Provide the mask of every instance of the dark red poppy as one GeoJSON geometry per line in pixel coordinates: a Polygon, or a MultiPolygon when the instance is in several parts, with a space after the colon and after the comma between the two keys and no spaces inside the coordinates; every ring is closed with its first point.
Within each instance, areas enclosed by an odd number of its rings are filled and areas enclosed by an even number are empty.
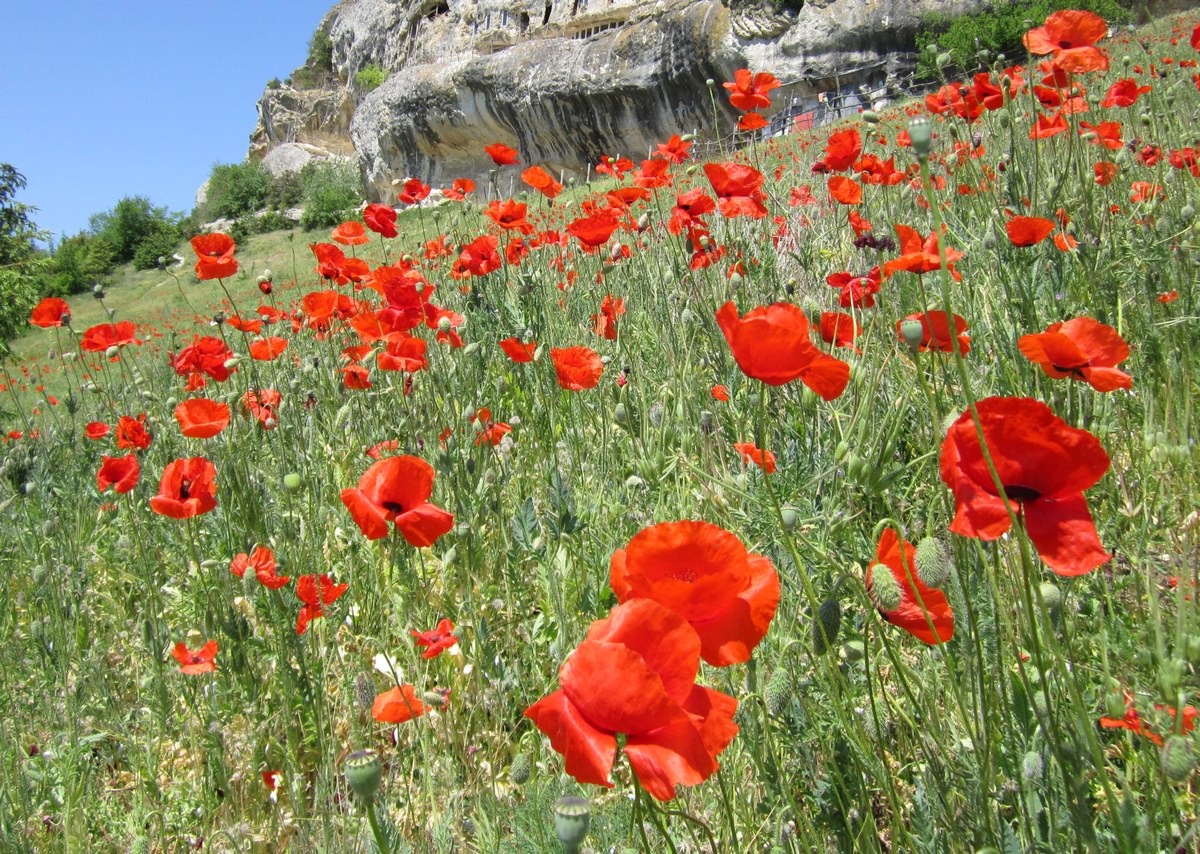
{"type": "Polygon", "coordinates": [[[940,463],[941,480],[954,492],[957,514],[949,529],[964,536],[990,541],[1006,533],[1012,526],[1009,508],[1023,517],[1026,532],[1044,562],[1059,575],[1084,575],[1112,558],[1103,550],[1083,492],[1092,486],[1107,472],[1111,461],[1094,434],[1069,426],[1046,405],[1033,399],[992,397],[978,402],[977,408],[984,439],[1010,504],[1006,506],[987,467],[970,409],[962,415],[949,429],[943,444],[940,463]]]}
{"type": "Polygon", "coordinates": [[[158,494],[150,499],[151,509],[156,513],[178,519],[183,519],[206,513],[217,507],[216,469],[213,463],[202,457],[175,460],[166,466],[162,475],[158,494]]]}
{"type": "Polygon", "coordinates": [[[423,647],[422,657],[426,659],[432,659],[437,657],[443,652],[455,646],[459,641],[453,633],[455,627],[453,622],[447,618],[443,618],[433,630],[422,632],[412,630],[411,634],[418,646],[423,647]]]}
{"type": "Polygon", "coordinates": [[[31,313],[29,322],[33,325],[45,328],[59,327],[70,323],[71,315],[69,306],[66,301],[56,297],[45,297],[35,306],[31,313]]]}
{"type": "Polygon", "coordinates": [[[327,574],[300,576],[297,583],[296,594],[303,604],[298,614],[296,626],[296,631],[299,636],[305,633],[311,621],[324,616],[323,607],[335,601],[348,589],[349,584],[335,584],[327,574]]]}
{"type": "Polygon", "coordinates": [[[883,533],[878,544],[875,561],[867,568],[866,581],[868,592],[872,589],[875,571],[889,570],[903,594],[900,603],[896,608],[886,611],[879,607],[880,614],[888,621],[929,645],[947,642],[954,636],[954,617],[946,596],[939,590],[928,587],[918,575],[915,546],[900,538],[890,526],[883,533]]]}
{"type": "Polygon", "coordinates": [[[374,720],[387,723],[402,723],[425,714],[427,707],[417,696],[414,685],[404,684],[377,695],[372,706],[372,716],[374,720]]]}
{"type": "Polygon", "coordinates": [[[748,69],[737,69],[733,82],[724,82],[722,86],[731,92],[729,98],[732,106],[739,110],[747,111],[771,106],[769,92],[782,84],[770,73],[762,72],[753,75],[748,69]]]}
{"type": "Polygon", "coordinates": [[[516,150],[502,143],[493,143],[493,144],[485,146],[484,150],[496,165],[502,166],[507,165],[515,165],[520,163],[519,154],[516,150]]]}
{"type": "Polygon", "coordinates": [[[669,608],[688,621],[700,636],[702,659],[717,667],[746,661],[766,633],[778,605],[780,594],[779,578],[770,559],[749,553],[735,534],[703,521],[681,521],[652,525],[634,536],[625,549],[617,550],[611,559],[610,582],[619,602],[648,598],[669,608]]]}
{"type": "Polygon", "coordinates": [[[192,398],[177,405],[174,414],[184,436],[204,439],[213,437],[220,433],[230,423],[230,410],[228,404],[203,398],[192,398]]]}
{"type": "Polygon", "coordinates": [[[375,203],[367,206],[363,211],[364,222],[368,228],[386,238],[396,238],[398,233],[395,227],[397,213],[393,207],[381,204],[375,203]]]}
{"type": "Polygon", "coordinates": [[[499,346],[512,361],[518,363],[527,363],[533,361],[537,346],[535,342],[522,343],[518,338],[510,337],[499,342],[499,346]]]}
{"type": "Polygon", "coordinates": [[[714,191],[719,206],[723,215],[728,218],[743,216],[754,218],[763,218],[769,213],[763,203],[765,196],[761,188],[764,178],[760,172],[749,165],[728,161],[724,163],[708,163],[704,165],[704,171],[714,191]]]}
{"type": "Polygon", "coordinates": [[[932,311],[925,313],[913,313],[897,323],[897,334],[902,342],[906,340],[901,329],[903,322],[911,320],[919,321],[922,325],[923,331],[918,350],[924,352],[931,350],[937,352],[954,353],[954,338],[956,336],[960,353],[964,355],[970,352],[970,337],[965,334],[968,328],[967,322],[961,316],[953,315],[954,328],[953,338],[950,329],[949,319],[944,311],[932,311]]]}
{"type": "Polygon", "coordinates": [[[794,305],[778,303],[753,309],[743,318],[739,318],[736,306],[731,300],[718,310],[716,318],[738,365],[746,375],[777,387],[798,379],[826,400],[833,400],[843,392],[849,379],[849,365],[820,351],[811,341],[808,321],[802,309],[794,305]]]}
{"type": "Polygon", "coordinates": [[[221,279],[230,277],[238,271],[238,265],[234,255],[236,244],[231,237],[222,233],[201,234],[192,238],[191,245],[198,257],[195,267],[196,277],[201,280],[221,279]]]}
{"type": "Polygon", "coordinates": [[[364,535],[371,540],[386,538],[392,523],[410,545],[421,547],[432,545],[439,537],[450,531],[453,525],[453,515],[429,502],[433,487],[434,469],[422,459],[410,456],[397,456],[384,459],[372,465],[361,477],[357,487],[342,490],[340,497],[364,535]]]}
{"type": "Polygon", "coordinates": [[[116,428],[116,443],[118,448],[142,450],[148,449],[152,441],[152,436],[145,426],[146,414],[142,412],[136,419],[130,416],[121,416],[118,420],[116,428]]]}
{"type": "Polygon", "coordinates": [[[215,663],[215,657],[218,652],[218,642],[210,639],[203,647],[195,651],[188,649],[185,643],[179,641],[173,649],[172,656],[180,663],[182,674],[195,675],[213,672],[217,669],[215,663]]]}
{"type": "Polygon", "coordinates": [[[616,733],[625,735],[624,752],[641,785],[659,801],[673,800],[677,785],[697,785],[717,771],[716,757],[732,740],[739,729],[732,719],[737,707],[736,699],[695,684],[700,658],[700,638],[682,616],[652,600],[638,598],[615,607],[607,618],[593,623],[585,640],[572,652],[560,671],[560,688],[524,711],[564,757],[566,772],[580,782],[612,787],[609,779],[617,747],[616,733]]]}
{"type": "Polygon", "coordinates": [[[97,473],[97,487],[99,492],[104,493],[111,485],[116,493],[123,494],[132,490],[137,484],[140,474],[140,468],[136,454],[131,454],[118,458],[102,456],[102,463],[97,473]]]}
{"type": "Polygon", "coordinates": [[[551,356],[559,385],[563,388],[572,391],[579,391],[592,388],[598,384],[603,372],[603,364],[598,354],[590,348],[581,346],[566,348],[551,348],[551,356]]]}
{"type": "Polygon", "coordinates": [[[1011,243],[1018,247],[1029,247],[1039,243],[1051,234],[1055,227],[1055,223],[1051,220],[1039,217],[1016,216],[1009,219],[1005,225],[1006,232],[1011,243]]]}
{"type": "Polygon", "coordinates": [[[1130,356],[1130,347],[1114,328],[1088,317],[1079,317],[1066,322],[1053,323],[1045,332],[1022,336],[1017,343],[1022,354],[1042,368],[1046,375],[1056,379],[1068,377],[1086,382],[1099,392],[1133,388],[1131,376],[1115,367],[1130,356]]]}

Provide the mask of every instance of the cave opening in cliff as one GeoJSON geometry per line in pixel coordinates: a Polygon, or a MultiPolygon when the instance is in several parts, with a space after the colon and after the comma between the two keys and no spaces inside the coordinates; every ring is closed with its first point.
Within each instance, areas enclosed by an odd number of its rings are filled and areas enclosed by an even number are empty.
{"type": "Polygon", "coordinates": [[[518,31],[523,34],[528,30],[530,23],[530,17],[526,12],[521,12],[518,17],[518,31]]]}
{"type": "Polygon", "coordinates": [[[552,13],[552,2],[547,1],[545,5],[544,16],[543,14],[542,25],[544,26],[549,24],[552,13]]]}
{"type": "Polygon", "coordinates": [[[431,20],[443,15],[450,13],[450,8],[447,2],[438,2],[430,7],[429,11],[426,13],[426,17],[431,20]]]}

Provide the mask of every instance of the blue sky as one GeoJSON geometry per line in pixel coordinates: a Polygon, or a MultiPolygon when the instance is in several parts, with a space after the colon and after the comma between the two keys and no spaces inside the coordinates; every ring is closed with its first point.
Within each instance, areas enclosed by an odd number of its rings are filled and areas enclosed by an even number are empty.
{"type": "Polygon", "coordinates": [[[12,163],[29,181],[17,200],[37,207],[36,224],[60,237],[86,228],[89,215],[112,208],[124,196],[143,195],[173,211],[191,211],[196,190],[216,163],[243,160],[257,116],[255,105],[268,80],[285,77],[305,60],[309,38],[335,0],[208,0],[204,2],[61,0],[54,2],[0,2],[0,30],[6,34],[0,56],[0,162],[12,163]]]}

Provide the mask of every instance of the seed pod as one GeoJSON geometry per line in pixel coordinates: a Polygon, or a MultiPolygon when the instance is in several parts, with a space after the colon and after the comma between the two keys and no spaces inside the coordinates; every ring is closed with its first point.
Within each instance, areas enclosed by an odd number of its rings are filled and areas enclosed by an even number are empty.
{"type": "Polygon", "coordinates": [[[378,791],[382,777],[382,766],[377,752],[369,749],[363,749],[350,754],[345,761],[345,774],[347,782],[355,795],[368,804],[373,801],[378,791]]]}
{"type": "Polygon", "coordinates": [[[588,832],[590,824],[590,804],[584,797],[566,796],[555,801],[553,808],[555,831],[567,854],[577,854],[588,832]]]}

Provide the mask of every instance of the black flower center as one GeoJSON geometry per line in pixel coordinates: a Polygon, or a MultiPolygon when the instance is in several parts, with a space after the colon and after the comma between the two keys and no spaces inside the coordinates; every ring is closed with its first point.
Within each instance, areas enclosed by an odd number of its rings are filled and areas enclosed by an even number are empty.
{"type": "Polygon", "coordinates": [[[1041,494],[1040,491],[1030,487],[1019,485],[1009,485],[1005,484],[1005,492],[1009,499],[1021,503],[1031,502],[1039,498],[1041,494]]]}

